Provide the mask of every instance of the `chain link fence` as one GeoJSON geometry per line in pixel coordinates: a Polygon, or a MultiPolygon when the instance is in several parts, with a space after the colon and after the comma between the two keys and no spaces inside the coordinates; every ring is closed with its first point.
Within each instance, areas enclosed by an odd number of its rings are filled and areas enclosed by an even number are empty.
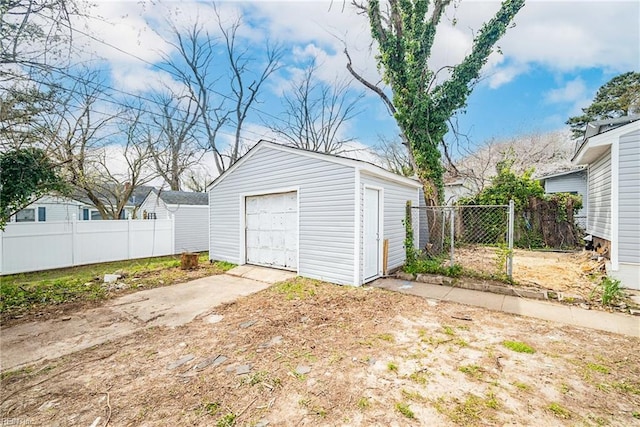
{"type": "Polygon", "coordinates": [[[512,278],[513,254],[513,237],[514,207],[512,202],[510,205],[439,206],[427,207],[410,207],[410,212],[414,238],[418,244],[422,255],[437,259],[442,259],[443,265],[458,265],[468,271],[486,276],[503,278],[504,277],[512,278]]]}

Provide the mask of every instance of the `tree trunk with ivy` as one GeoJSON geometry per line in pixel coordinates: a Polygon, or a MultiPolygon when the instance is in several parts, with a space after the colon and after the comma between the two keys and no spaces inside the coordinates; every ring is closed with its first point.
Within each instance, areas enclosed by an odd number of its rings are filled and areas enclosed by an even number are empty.
{"type": "Polygon", "coordinates": [[[471,51],[460,64],[434,71],[428,68],[428,64],[436,34],[436,30],[445,10],[453,0],[390,0],[382,3],[378,0],[370,0],[364,4],[354,0],[353,5],[368,15],[371,28],[371,33],[379,48],[377,60],[383,74],[384,82],[391,87],[393,96],[391,101],[381,88],[368,82],[352,69],[350,57],[346,51],[348,61],[347,68],[355,78],[380,96],[394,116],[410,150],[418,176],[423,185],[427,204],[433,206],[443,202],[443,181],[444,169],[441,162],[441,147],[446,150],[443,139],[448,130],[448,121],[456,111],[464,106],[481,69],[494,49],[495,44],[505,32],[517,13],[524,6],[524,0],[505,0],[494,17],[483,25],[474,40],[471,51]]]}

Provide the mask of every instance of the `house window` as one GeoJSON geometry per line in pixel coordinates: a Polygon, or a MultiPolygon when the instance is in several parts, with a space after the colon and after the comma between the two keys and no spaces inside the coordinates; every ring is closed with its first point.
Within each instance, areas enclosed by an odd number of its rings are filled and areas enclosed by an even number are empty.
{"type": "Polygon", "coordinates": [[[85,208],[82,211],[82,220],[89,220],[89,209],[85,208]]]}
{"type": "Polygon", "coordinates": [[[17,222],[35,222],[35,209],[31,208],[27,209],[23,209],[17,212],[15,216],[16,223],[17,222]]]}
{"type": "Polygon", "coordinates": [[[94,220],[102,220],[102,217],[98,210],[91,210],[90,212],[91,218],[89,219],[94,220]]]}
{"type": "Polygon", "coordinates": [[[46,207],[38,207],[38,222],[45,222],[46,220],[46,207]]]}

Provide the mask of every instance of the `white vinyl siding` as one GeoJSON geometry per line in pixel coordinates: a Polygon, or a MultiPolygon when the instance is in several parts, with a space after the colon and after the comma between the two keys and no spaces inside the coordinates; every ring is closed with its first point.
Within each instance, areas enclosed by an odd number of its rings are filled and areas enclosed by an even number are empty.
{"type": "Polygon", "coordinates": [[[173,215],[175,224],[174,233],[174,237],[175,241],[174,246],[176,253],[189,252],[198,252],[208,250],[209,240],[209,222],[208,205],[168,205],[161,199],[160,199],[155,191],[151,191],[138,209],[137,217],[141,219],[144,218],[144,211],[148,214],[155,214],[155,219],[160,220],[170,219],[173,215]]]}
{"type": "Polygon", "coordinates": [[[177,254],[185,251],[192,252],[208,251],[209,237],[209,209],[207,205],[200,206],[192,205],[167,205],[169,211],[174,211],[175,231],[175,250],[177,254]]]}
{"type": "Polygon", "coordinates": [[[576,193],[582,196],[583,206],[584,207],[588,206],[587,193],[587,171],[585,170],[574,173],[556,177],[549,178],[545,180],[545,193],[549,194],[560,193],[576,193]]]}
{"type": "MultiPolygon", "coordinates": [[[[547,178],[544,182],[545,193],[549,194],[562,193],[576,193],[582,197],[582,209],[576,212],[575,218],[584,221],[584,217],[587,215],[588,197],[588,193],[587,188],[588,184],[587,180],[588,178],[586,169],[570,174],[547,178]]],[[[583,228],[586,222],[579,222],[579,223],[583,228]]]]}
{"type": "Polygon", "coordinates": [[[304,276],[341,284],[353,284],[354,234],[354,211],[355,207],[354,192],[355,179],[354,168],[312,157],[264,146],[259,148],[250,157],[215,185],[210,191],[210,258],[244,265],[240,225],[242,194],[258,195],[279,192],[286,188],[298,188],[299,215],[298,272],[304,276]]]}
{"type": "Polygon", "coordinates": [[[589,198],[588,202],[587,225],[587,232],[597,237],[608,240],[611,240],[611,149],[609,148],[604,154],[589,166],[588,175],[589,198]]]}
{"type": "MultiPolygon", "coordinates": [[[[155,213],[155,219],[166,219],[170,218],[170,213],[167,208],[167,206],[158,196],[155,191],[151,191],[146,198],[138,210],[138,218],[144,218],[144,212],[151,213],[155,213]]],[[[176,246],[176,250],[178,250],[178,246],[176,246]]]]}
{"type": "Polygon", "coordinates": [[[619,248],[619,262],[640,264],[640,130],[621,136],[619,143],[619,196],[618,200],[619,208],[619,248]]]}
{"type": "MultiPolygon", "coordinates": [[[[413,206],[419,206],[419,199],[418,197],[420,190],[364,173],[362,173],[360,194],[361,200],[364,196],[364,190],[365,186],[369,186],[384,189],[381,193],[383,208],[384,219],[383,224],[383,234],[382,239],[389,239],[388,260],[387,270],[392,270],[403,265],[406,259],[406,254],[404,246],[405,232],[405,228],[403,222],[405,218],[406,206],[406,202],[410,200],[413,206]]],[[[362,264],[363,257],[362,252],[360,259],[362,264]]],[[[363,242],[363,236],[361,235],[361,242],[363,242]]],[[[363,224],[360,229],[363,230],[363,224]]]]}
{"type": "Polygon", "coordinates": [[[79,203],[69,199],[50,196],[45,196],[25,208],[26,209],[34,209],[34,214],[35,222],[41,222],[38,215],[38,208],[44,208],[46,213],[46,222],[67,221],[73,220],[75,215],[76,219],[81,219],[81,212],[79,209],[79,203]]]}

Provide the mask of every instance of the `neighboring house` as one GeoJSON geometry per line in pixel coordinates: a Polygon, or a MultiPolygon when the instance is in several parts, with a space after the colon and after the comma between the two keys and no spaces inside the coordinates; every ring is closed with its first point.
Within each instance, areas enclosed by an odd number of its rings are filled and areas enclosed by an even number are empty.
{"type": "MultiPolygon", "coordinates": [[[[124,207],[119,219],[140,219],[141,217],[139,208],[150,192],[156,188],[149,186],[140,186],[135,188],[124,207]]],[[[80,220],[101,220],[102,218],[98,210],[90,199],[84,195],[79,194],[71,197],[83,204],[80,210],[78,218],[80,220]]],[[[102,199],[106,206],[116,205],[116,200],[110,200],[110,195],[103,195],[102,199]]]]}
{"type": "Polygon", "coordinates": [[[634,116],[595,122],[588,125],[584,140],[573,159],[574,164],[588,165],[588,218],[586,231],[593,236],[593,243],[607,250],[610,261],[607,266],[607,271],[610,276],[620,280],[624,287],[640,290],[640,116],[634,116]]]}
{"type": "Polygon", "coordinates": [[[139,217],[146,219],[164,219],[174,217],[174,231],[175,251],[180,252],[194,252],[205,251],[209,249],[209,202],[207,193],[176,191],[167,191],[153,189],[147,196],[139,208],[139,217]]]}
{"type": "Polygon", "coordinates": [[[229,261],[238,264],[255,264],[291,270],[303,276],[341,284],[360,285],[383,275],[383,241],[388,240],[388,271],[402,266],[405,261],[404,239],[405,233],[404,221],[407,201],[418,206],[422,186],[417,181],[397,175],[366,162],[283,146],[265,141],[260,142],[209,186],[210,220],[210,259],[229,261]]]}
{"type": "Polygon", "coordinates": [[[537,178],[540,182],[544,189],[546,194],[567,193],[582,196],[583,208],[577,212],[574,217],[575,221],[582,229],[586,229],[587,222],[588,204],[588,195],[587,186],[588,176],[586,166],[580,166],[580,167],[569,170],[552,173],[537,178]]]}
{"type": "Polygon", "coordinates": [[[444,204],[448,206],[456,204],[460,199],[474,196],[478,193],[471,188],[473,187],[467,178],[462,177],[458,177],[447,181],[444,184],[444,204]]]}
{"type": "MultiPolygon", "coordinates": [[[[80,195],[64,196],[46,195],[26,207],[11,217],[9,222],[34,222],[84,220],[101,220],[102,218],[99,212],[93,203],[85,196],[80,195]]],[[[138,214],[139,207],[153,187],[146,186],[136,188],[124,208],[121,219],[125,219],[130,218],[134,219],[140,217],[138,214]]]]}
{"type": "Polygon", "coordinates": [[[10,218],[10,222],[36,222],[59,221],[69,221],[77,218],[83,204],[75,200],[69,198],[53,196],[44,196],[35,202],[22,209],[10,218]]]}

